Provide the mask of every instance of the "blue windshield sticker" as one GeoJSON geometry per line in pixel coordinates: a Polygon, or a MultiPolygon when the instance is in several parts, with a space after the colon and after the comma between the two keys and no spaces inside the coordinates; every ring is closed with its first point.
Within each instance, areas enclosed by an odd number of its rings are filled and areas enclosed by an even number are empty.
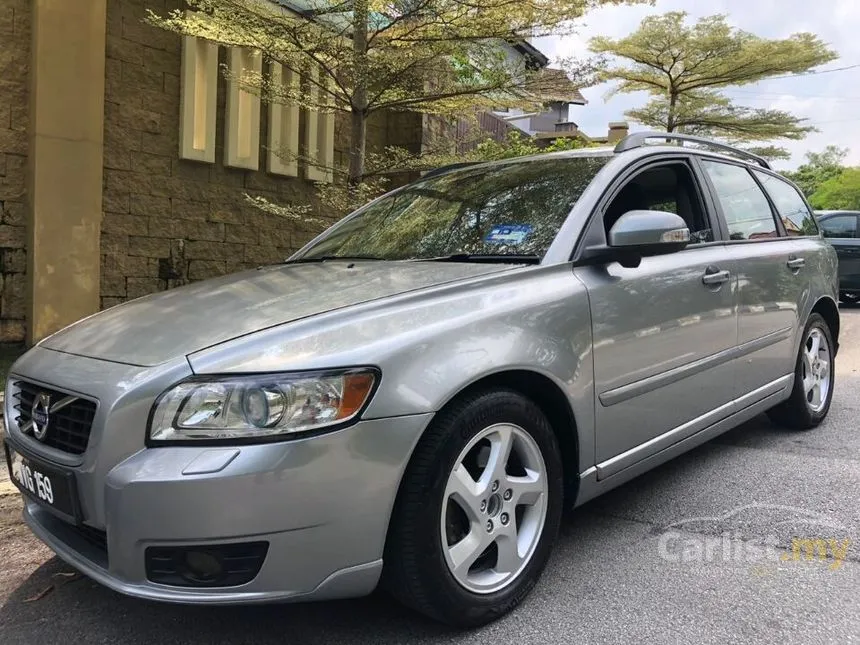
{"type": "Polygon", "coordinates": [[[532,225],[506,225],[496,226],[492,228],[485,238],[485,242],[495,244],[521,245],[527,238],[532,230],[532,225]]]}

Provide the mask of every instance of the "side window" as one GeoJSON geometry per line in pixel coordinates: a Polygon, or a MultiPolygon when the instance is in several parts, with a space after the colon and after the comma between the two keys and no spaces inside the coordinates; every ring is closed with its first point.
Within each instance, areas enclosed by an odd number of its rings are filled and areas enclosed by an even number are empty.
{"type": "Polygon", "coordinates": [[[754,171],[775,205],[786,231],[789,236],[814,236],[818,234],[818,229],[813,215],[796,189],[788,183],[776,177],[762,172],[754,171]]]}
{"type": "Polygon", "coordinates": [[[852,238],[856,237],[857,231],[857,219],[855,215],[837,215],[820,221],[820,225],[825,237],[836,238],[852,238]]]}
{"type": "Polygon", "coordinates": [[[702,165],[713,183],[727,223],[731,240],[749,240],[778,237],[776,225],[768,200],[748,170],[740,166],[702,159],[702,165]]]}
{"type": "Polygon", "coordinates": [[[691,233],[691,243],[698,243],[714,241],[713,231],[704,211],[699,191],[688,166],[684,163],[669,163],[651,167],[642,171],[627,182],[608,205],[604,217],[604,224],[607,234],[614,223],[625,213],[632,210],[658,210],[679,215],[686,223],[691,233]]]}

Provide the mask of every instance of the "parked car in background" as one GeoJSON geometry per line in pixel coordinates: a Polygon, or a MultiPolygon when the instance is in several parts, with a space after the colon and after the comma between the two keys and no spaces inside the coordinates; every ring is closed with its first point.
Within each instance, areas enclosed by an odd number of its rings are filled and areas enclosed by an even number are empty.
{"type": "Polygon", "coordinates": [[[831,404],[840,326],[835,251],[820,235],[812,213],[798,190],[755,155],[701,139],[665,133],[632,134],[615,146],[441,169],[375,200],[325,231],[287,261],[141,298],[91,316],[40,342],[12,366],[6,388],[5,411],[8,467],[26,498],[24,517],[31,529],[66,561],[101,583],[131,596],[177,603],[218,604],[331,599],[369,594],[381,581],[400,602],[459,627],[480,625],[507,613],[528,595],[547,563],[565,505],[577,506],[761,413],[790,428],[811,429],[823,421],[831,404]],[[698,147],[665,145],[667,138],[698,147]]]}
{"type": "Polygon", "coordinates": [[[840,298],[843,302],[856,303],[860,298],[860,237],[858,233],[860,229],[860,211],[816,211],[816,215],[823,234],[835,248],[838,259],[839,286],[840,298]]]}

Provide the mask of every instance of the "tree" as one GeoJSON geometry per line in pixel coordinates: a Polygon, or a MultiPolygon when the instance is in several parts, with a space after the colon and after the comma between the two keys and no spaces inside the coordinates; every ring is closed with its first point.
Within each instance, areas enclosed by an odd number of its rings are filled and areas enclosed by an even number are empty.
{"type": "Polygon", "coordinates": [[[580,149],[591,145],[576,137],[559,137],[549,142],[544,146],[538,145],[537,140],[517,131],[510,131],[503,142],[489,138],[479,143],[474,150],[459,156],[469,161],[488,161],[568,150],[580,149]]]}
{"type": "Polygon", "coordinates": [[[860,168],[846,168],[839,174],[824,181],[810,197],[810,202],[813,208],[824,210],[860,210],[860,168]]]}
{"type": "Polygon", "coordinates": [[[724,138],[733,142],[766,141],[777,139],[800,139],[814,129],[785,111],[738,106],[720,91],[725,88],[750,84],[778,75],[803,73],[816,66],[834,60],[838,55],[812,33],[798,33],[781,40],[769,40],[729,26],[724,15],[706,16],[693,25],[688,25],[686,12],[673,12],[660,16],[647,17],[635,32],[621,39],[598,37],[590,41],[592,52],[617,57],[620,61],[607,67],[600,75],[601,80],[619,82],[615,92],[648,92],[653,98],[644,106],[626,113],[630,119],[661,130],[724,138]]]}
{"type": "Polygon", "coordinates": [[[835,145],[830,145],[820,152],[807,152],[806,157],[806,162],[793,171],[782,172],[785,176],[791,180],[809,197],[815,193],[823,183],[841,174],[844,169],[844,161],[850,150],[846,148],[841,148],[835,145]]]}
{"type": "Polygon", "coordinates": [[[791,155],[785,148],[772,145],[755,145],[753,146],[741,146],[746,151],[755,154],[771,161],[778,160],[786,160],[790,159],[791,155]]]}
{"type": "MultiPolygon", "coordinates": [[[[558,76],[542,74],[532,60],[513,61],[499,45],[503,43],[516,43],[532,37],[570,31],[571,22],[595,6],[640,0],[296,0],[291,7],[306,6],[302,11],[262,0],[187,0],[191,12],[174,11],[163,17],[150,12],[148,21],[163,28],[230,46],[243,46],[262,51],[266,58],[306,77],[304,87],[275,86],[263,78],[242,77],[249,86],[262,85],[263,98],[275,102],[295,102],[312,108],[347,112],[350,116],[349,183],[357,186],[365,177],[367,120],[371,114],[385,110],[407,110],[440,115],[461,115],[501,106],[537,109],[545,96],[558,93],[558,76]],[[306,74],[311,69],[319,70],[319,76],[306,74]]],[[[567,64],[568,76],[585,81],[595,72],[589,64],[567,64]]]]}

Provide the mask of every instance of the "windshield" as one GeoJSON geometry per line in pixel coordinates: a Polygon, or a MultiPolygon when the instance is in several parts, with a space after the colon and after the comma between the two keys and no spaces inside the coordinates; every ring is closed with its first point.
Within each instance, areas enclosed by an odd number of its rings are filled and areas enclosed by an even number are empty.
{"type": "Polygon", "coordinates": [[[608,162],[608,157],[591,156],[587,157],[566,157],[463,169],[418,181],[372,204],[355,217],[334,227],[330,233],[303,254],[301,260],[362,257],[387,260],[427,259],[457,256],[532,256],[539,259],[545,254],[576,201],[597,173],[608,162]]]}

